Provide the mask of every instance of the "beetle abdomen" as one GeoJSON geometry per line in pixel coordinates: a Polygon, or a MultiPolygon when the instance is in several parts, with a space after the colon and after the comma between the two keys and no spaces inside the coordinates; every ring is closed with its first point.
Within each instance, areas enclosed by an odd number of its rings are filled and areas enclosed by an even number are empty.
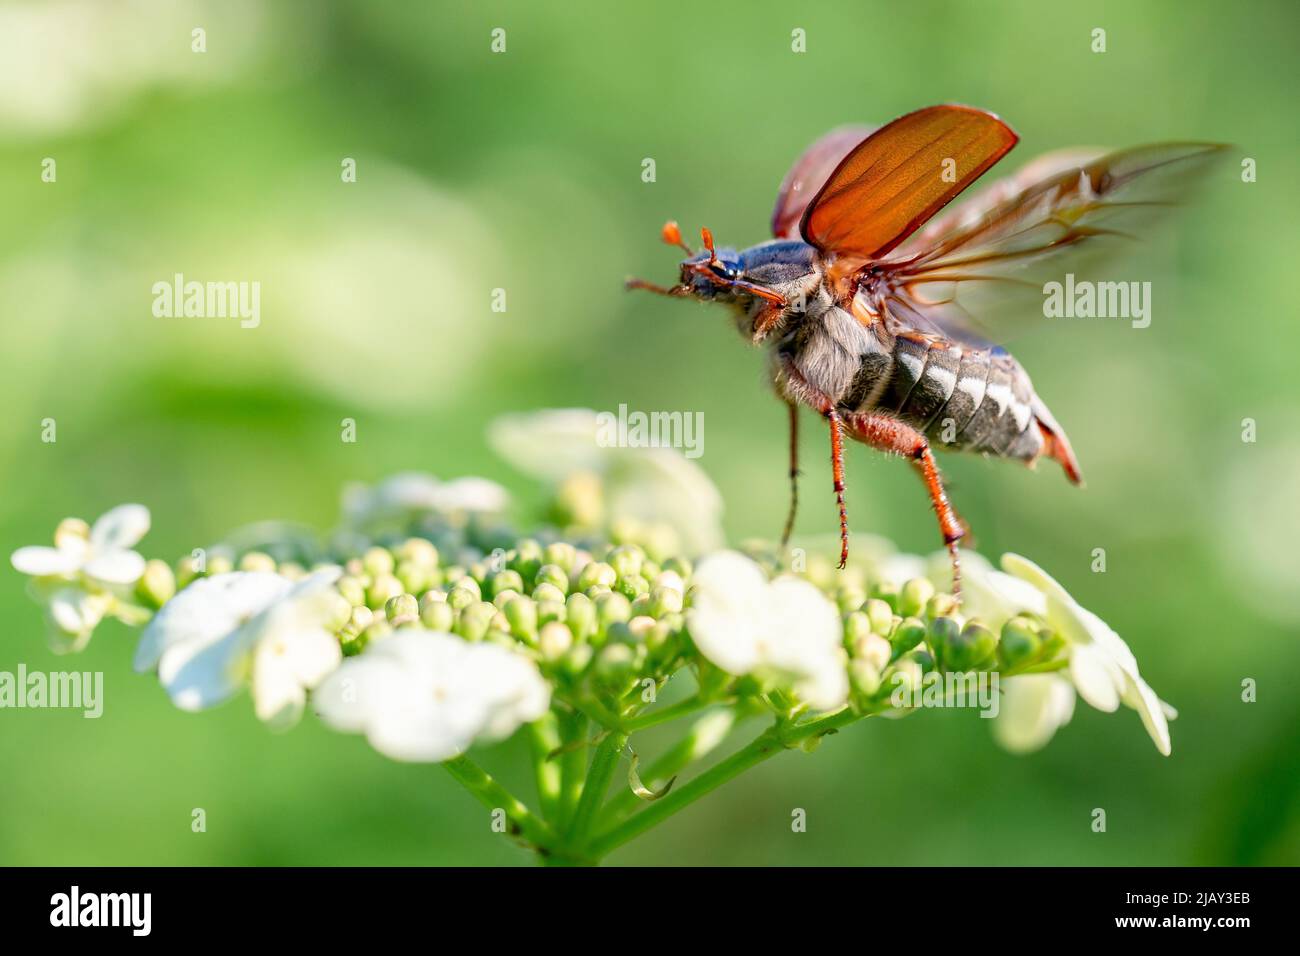
{"type": "Polygon", "coordinates": [[[887,411],[927,436],[934,445],[1027,461],[1035,460],[1044,449],[1045,440],[1036,409],[1045,408],[1035,394],[1027,374],[1015,359],[1002,349],[965,347],[944,339],[908,331],[896,335],[891,352],[864,354],[860,371],[842,405],[852,411],[887,411]]]}

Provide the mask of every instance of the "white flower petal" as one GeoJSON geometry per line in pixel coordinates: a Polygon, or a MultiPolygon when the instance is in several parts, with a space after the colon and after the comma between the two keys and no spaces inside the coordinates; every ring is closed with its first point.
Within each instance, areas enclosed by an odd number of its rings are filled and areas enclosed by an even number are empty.
{"type": "Polygon", "coordinates": [[[166,603],[145,629],[135,655],[134,668],[141,673],[157,667],[164,652],[173,647],[192,645],[192,651],[217,641],[241,627],[287,593],[293,584],[277,574],[262,572],[230,572],[196,580],[166,603]]]}
{"type": "Polygon", "coordinates": [[[108,595],[89,593],[77,587],[66,587],[58,590],[49,596],[46,607],[46,611],[49,624],[49,643],[51,650],[58,654],[75,653],[83,649],[108,610],[111,599],[108,595]]]}
{"type": "Polygon", "coordinates": [[[251,684],[251,688],[256,716],[276,731],[283,731],[293,726],[300,719],[306,700],[306,691],[301,682],[286,668],[266,665],[255,653],[251,684]]]}
{"type": "Polygon", "coordinates": [[[471,644],[455,636],[408,626],[369,647],[360,657],[347,659],[322,685],[313,699],[322,719],[339,730],[364,732],[373,747],[393,759],[426,762],[446,760],[468,748],[475,740],[491,740],[510,735],[522,722],[539,718],[549,707],[550,689],[530,660],[494,644],[471,644]]]}
{"type": "Polygon", "coordinates": [[[1119,681],[1122,677],[1114,663],[1101,651],[1093,645],[1085,644],[1071,647],[1068,667],[1070,680],[1086,702],[1097,709],[1106,712],[1114,712],[1120,704],[1119,681]]]}
{"type": "Polygon", "coordinates": [[[1073,713],[1075,691],[1069,682],[1053,674],[1015,676],[1000,683],[1003,697],[992,728],[995,739],[1005,749],[1014,753],[1026,753],[1042,748],[1052,737],[1058,728],[1069,722],[1073,713]]]}
{"type": "Polygon", "coordinates": [[[135,551],[120,550],[106,552],[91,558],[84,566],[82,570],[88,577],[103,583],[127,585],[136,583],[144,573],[146,563],[143,557],[135,551]]]}
{"type": "Polygon", "coordinates": [[[847,701],[849,687],[846,656],[841,645],[843,630],[838,609],[814,586],[801,578],[782,576],[771,582],[768,588],[765,614],[762,623],[767,662],[799,678],[795,684],[796,695],[815,709],[828,710],[840,707],[847,701]]]}
{"type": "Polygon", "coordinates": [[[125,504],[112,509],[100,517],[94,524],[90,533],[91,548],[96,552],[108,552],[131,548],[139,542],[150,528],[150,514],[147,508],[138,504],[125,504]]]}
{"type": "Polygon", "coordinates": [[[1137,711],[1147,731],[1161,754],[1168,757],[1171,753],[1171,742],[1164,704],[1146,682],[1137,677],[1127,688],[1123,698],[1126,705],[1137,711]]]}
{"type": "Polygon", "coordinates": [[[767,581],[760,567],[748,557],[733,551],[720,551],[701,560],[693,579],[690,609],[687,613],[688,628],[695,645],[706,658],[725,671],[737,675],[746,674],[760,662],[759,642],[762,612],[766,601],[767,581]]]}
{"type": "Polygon", "coordinates": [[[80,568],[84,555],[69,548],[58,549],[46,546],[29,546],[20,548],[11,554],[11,565],[21,573],[37,577],[70,575],[80,568]]]}
{"type": "Polygon", "coordinates": [[[247,630],[240,628],[211,643],[188,642],[165,648],[158,665],[160,681],[176,706],[187,711],[202,710],[222,702],[237,693],[248,679],[253,638],[247,630]]]}

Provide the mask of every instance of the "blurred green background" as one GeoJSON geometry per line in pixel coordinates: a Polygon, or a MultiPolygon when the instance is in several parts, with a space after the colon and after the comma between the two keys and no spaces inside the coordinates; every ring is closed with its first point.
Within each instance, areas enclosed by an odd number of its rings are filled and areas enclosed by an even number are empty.
{"type": "MultiPolygon", "coordinates": [[[[768,763],[612,857],[611,863],[830,864],[1272,864],[1300,862],[1300,703],[1295,696],[1300,623],[1300,425],[1295,288],[1300,177],[1294,4],[917,2],[725,3],[68,2],[0,3],[0,460],[0,551],[47,541],[57,520],[139,500],[154,514],[145,554],[173,558],[246,522],[273,516],[331,527],[342,483],[409,469],[501,479],[528,505],[540,494],[488,452],[483,429],[496,413],[556,405],[704,411],[706,469],[722,490],[732,539],[778,531],[786,499],[784,411],[763,389],[761,356],[741,344],[724,312],[622,293],[624,275],[672,281],[676,258],[656,238],[667,217],[741,247],[762,240],[780,176],[807,142],[838,123],[879,122],[932,102],[961,101],[998,111],[1023,137],[1006,170],[1049,148],[1176,139],[1231,141],[1237,148],[1189,211],[1114,266],[1113,277],[1154,282],[1154,323],[1139,333],[1123,322],[1065,322],[1011,343],[1075,443],[1089,487],[1072,489],[1055,469],[946,458],[954,496],[988,555],[1011,549],[1036,558],[1129,640],[1151,685],[1179,708],[1172,758],[1159,757],[1131,710],[1104,716],[1084,706],[1043,753],[1005,755],[969,712],[860,725],[827,741],[814,759],[795,752],[768,763]],[[155,319],[150,286],[179,272],[190,278],[261,281],[262,326],[245,331],[232,319],[155,319]],[[808,810],[808,833],[791,833],[791,807],[808,810]],[[493,27],[507,29],[507,53],[488,51],[493,27]],[[1258,183],[1241,182],[1240,158],[1257,160],[1258,183]],[[340,183],[342,158],[357,159],[357,183],[340,183]],[[342,418],[357,419],[358,442],[339,441],[342,418]],[[207,53],[191,53],[192,27],[207,29],[207,53]],[[1094,807],[1107,809],[1108,833],[1090,831],[1094,807]],[[43,418],[57,420],[57,444],[40,441],[43,418]],[[807,30],[807,53],[790,52],[793,28],[807,30]],[[1241,702],[1242,679],[1258,681],[1258,702],[1241,702]],[[1089,571],[1096,547],[1107,549],[1107,573],[1089,571]],[[43,158],[57,160],[57,183],[41,182],[43,158]],[[1095,27],[1107,30],[1107,53],[1090,52],[1095,27]],[[1242,443],[1242,419],[1256,419],[1258,442],[1242,443]],[[508,312],[489,309],[496,287],[508,290],[508,312]],[[640,180],[645,157],[657,161],[657,182],[640,180]]],[[[309,719],[286,736],[266,733],[244,699],[198,716],[175,711],[154,680],[131,673],[132,632],[105,625],[81,658],[54,658],[20,576],[0,573],[0,668],[103,670],[107,701],[102,720],[59,711],[0,711],[0,862],[8,864],[499,864],[525,861],[439,768],[396,764],[309,719]],[[207,833],[190,832],[194,807],[207,810],[207,833]]],[[[852,525],[925,553],[937,544],[933,518],[909,469],[856,446],[847,458],[852,525]]],[[[803,533],[830,531],[835,522],[823,433],[805,418],[803,533]]],[[[482,758],[525,787],[522,747],[507,742],[482,758]]]]}

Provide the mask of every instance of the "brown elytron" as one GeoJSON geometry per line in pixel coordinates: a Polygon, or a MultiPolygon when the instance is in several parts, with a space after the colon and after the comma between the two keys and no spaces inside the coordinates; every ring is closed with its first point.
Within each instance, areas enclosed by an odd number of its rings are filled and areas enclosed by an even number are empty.
{"type": "Polygon", "coordinates": [[[745,338],[771,347],[773,387],[790,408],[791,505],[782,540],[790,538],[797,504],[797,405],[808,405],[827,420],[841,537],[841,568],[849,556],[843,456],[843,436],[909,459],[924,482],[952,560],[955,592],[959,591],[958,543],[967,530],[948,500],[932,450],[933,445],[1033,463],[1044,455],[1059,462],[1071,483],[1081,483],[1079,468],[1067,437],[1016,360],[976,332],[1008,310],[1009,293],[1042,290],[1044,277],[1063,276],[1061,253],[1078,247],[1095,248],[1097,238],[1129,236],[1158,210],[1171,205],[1223,146],[1203,143],[1162,144],[1109,153],[1079,149],[1048,154],[951,211],[939,213],[1016,144],[1018,136],[991,112],[947,104],[915,111],[879,129],[845,128],[828,133],[797,160],[782,184],[772,218],[773,240],[739,252],[715,249],[709,230],[702,230],[705,251],[693,255],[674,222],[664,227],[663,239],[686,250],[678,284],[668,288],[630,279],[628,287],[730,304],[745,338]]]}

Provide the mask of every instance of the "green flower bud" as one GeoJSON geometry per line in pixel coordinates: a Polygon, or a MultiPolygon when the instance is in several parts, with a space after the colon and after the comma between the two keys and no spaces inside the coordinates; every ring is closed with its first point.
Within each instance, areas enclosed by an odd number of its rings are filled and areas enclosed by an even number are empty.
{"type": "Polygon", "coordinates": [[[373,547],[368,549],[362,557],[362,562],[364,569],[373,579],[385,575],[391,575],[396,565],[393,556],[387,549],[380,547],[373,547]]]}
{"type": "Polygon", "coordinates": [[[176,581],[177,587],[181,589],[185,587],[199,576],[195,561],[191,556],[186,556],[177,561],[176,581]]]}
{"type": "Polygon", "coordinates": [[[862,589],[851,586],[841,586],[835,590],[835,600],[842,615],[862,608],[867,599],[867,595],[862,589]]]}
{"type": "MultiPolygon", "coordinates": [[[[442,632],[451,632],[454,628],[456,617],[456,610],[445,601],[426,601],[422,598],[420,608],[420,621],[423,626],[430,630],[442,632]]],[[[436,592],[428,592],[426,596],[436,592]]]]}
{"type": "Polygon", "coordinates": [[[220,574],[228,573],[234,570],[234,564],[230,557],[224,554],[212,554],[208,556],[206,564],[206,576],[214,576],[220,574]]]}
{"type": "Polygon", "coordinates": [[[367,578],[368,574],[365,570],[362,560],[358,557],[354,557],[347,560],[344,565],[344,574],[359,578],[367,578]]]}
{"type": "Polygon", "coordinates": [[[620,685],[634,677],[635,669],[635,653],[628,643],[616,642],[607,645],[600,650],[595,661],[595,672],[598,679],[610,686],[620,685]]]}
{"type": "Polygon", "coordinates": [[[435,583],[435,575],[436,569],[416,564],[408,560],[403,560],[397,564],[394,575],[402,584],[407,593],[420,593],[426,590],[435,583]]]}
{"type": "Polygon", "coordinates": [[[680,557],[671,557],[661,563],[662,571],[663,574],[671,573],[676,574],[679,580],[683,582],[689,579],[693,570],[693,565],[688,559],[680,557]]]}
{"type": "Polygon", "coordinates": [[[353,607],[349,601],[340,594],[335,592],[333,605],[325,624],[326,629],[336,633],[347,627],[352,617],[353,607]]]}
{"type": "Polygon", "coordinates": [[[893,610],[887,602],[878,598],[874,598],[867,601],[864,610],[869,618],[871,630],[880,635],[885,636],[891,633],[896,615],[893,610]]]}
{"type": "Polygon", "coordinates": [[[617,573],[610,565],[602,562],[592,562],[585,566],[579,574],[578,583],[578,590],[585,591],[592,587],[613,588],[617,581],[617,573]]]}
{"type": "Polygon", "coordinates": [[[275,573],[277,569],[277,562],[268,554],[257,551],[248,551],[241,557],[238,567],[242,571],[275,573]]]}
{"type": "Polygon", "coordinates": [[[417,599],[408,592],[390,597],[384,606],[385,619],[395,628],[403,625],[415,623],[419,620],[419,607],[417,599]]]}
{"type": "MultiPolygon", "coordinates": [[[[851,685],[856,692],[866,697],[871,697],[878,691],[881,685],[881,671],[873,662],[863,658],[855,658],[849,662],[849,674],[851,685]]],[[[878,635],[870,635],[879,638],[878,635]]]]}
{"type": "Polygon", "coordinates": [[[509,589],[522,594],[525,590],[523,579],[519,572],[511,569],[506,569],[493,575],[489,584],[488,592],[494,597],[509,589]]]}
{"type": "Polygon", "coordinates": [[[538,584],[536,588],[533,588],[533,601],[558,601],[564,605],[564,598],[568,596],[560,588],[556,588],[554,584],[546,584],[544,580],[542,584],[538,584]]]}
{"type": "Polygon", "coordinates": [[[562,623],[566,620],[566,604],[561,600],[538,600],[534,598],[537,604],[539,627],[554,621],[558,621],[562,623]]]}
{"type": "Polygon", "coordinates": [[[1022,617],[1013,617],[1003,625],[996,655],[1004,668],[1010,669],[1035,658],[1042,648],[1042,641],[1032,623],[1022,617]]]}
{"type": "Polygon", "coordinates": [[[997,638],[991,630],[978,621],[972,621],[967,623],[962,633],[970,642],[970,661],[966,669],[986,670],[996,661],[997,643],[997,638]]]}
{"type": "Polygon", "coordinates": [[[503,610],[507,603],[515,598],[523,596],[519,592],[512,589],[504,589],[494,596],[492,603],[500,610],[503,610]]]}
{"type": "Polygon", "coordinates": [[[544,659],[551,661],[558,660],[570,651],[574,643],[574,638],[567,626],[557,621],[552,621],[542,626],[538,636],[538,647],[544,659]]]}
{"type": "Polygon", "coordinates": [[[885,672],[882,682],[891,699],[898,695],[902,700],[918,701],[921,693],[924,674],[922,666],[909,656],[900,659],[885,672]]]}
{"type": "Polygon", "coordinates": [[[339,591],[349,602],[353,607],[364,606],[366,602],[365,588],[360,578],[349,575],[345,575],[338,580],[336,587],[339,591]]]}
{"type": "Polygon", "coordinates": [[[914,649],[926,639],[927,629],[924,622],[913,616],[900,621],[890,634],[890,643],[893,649],[893,656],[897,657],[914,649]]]}
{"type": "Polygon", "coordinates": [[[387,621],[377,618],[368,625],[358,638],[363,648],[377,640],[380,640],[392,634],[393,628],[387,621]]]}
{"type": "Polygon", "coordinates": [[[620,545],[611,550],[606,560],[620,578],[629,578],[640,575],[645,555],[642,549],[634,545],[620,545]]]}
{"type": "Polygon", "coordinates": [[[563,657],[561,664],[562,670],[567,674],[576,679],[582,675],[590,665],[595,654],[595,650],[590,644],[582,643],[575,643],[563,657]]]}
{"type": "Polygon", "coordinates": [[[447,593],[447,602],[455,611],[459,611],[471,605],[479,602],[481,598],[476,585],[472,587],[463,586],[463,581],[473,581],[469,578],[463,578],[447,593]]]}
{"type": "Polygon", "coordinates": [[[404,592],[401,582],[391,574],[382,574],[375,577],[368,588],[366,594],[368,606],[377,610],[383,607],[388,600],[404,592]]]}
{"type": "Polygon", "coordinates": [[[900,616],[911,617],[920,615],[935,595],[935,586],[926,578],[913,578],[905,582],[899,593],[897,611],[900,616]]]}
{"type": "Polygon", "coordinates": [[[965,654],[966,641],[962,638],[960,624],[952,617],[937,617],[932,620],[928,628],[929,644],[939,662],[947,669],[956,670],[949,656],[950,648],[955,648],[957,654],[965,654]]]}
{"type": "Polygon", "coordinates": [[[643,644],[657,623],[653,617],[643,615],[631,617],[626,624],[633,640],[643,644]]]}
{"type": "Polygon", "coordinates": [[[683,579],[678,572],[671,570],[664,570],[650,579],[652,588],[664,588],[676,591],[680,595],[685,595],[687,588],[683,579]]]}
{"type": "Polygon", "coordinates": [[[680,613],[683,609],[684,600],[682,590],[662,585],[654,586],[649,593],[650,603],[650,613],[655,617],[661,617],[666,614],[673,613],[680,613]]]}
{"type": "Polygon", "coordinates": [[[136,592],[140,599],[153,608],[159,608],[176,593],[176,577],[167,563],[153,558],[146,563],[144,572],[136,585],[136,592]]]}
{"type": "Polygon", "coordinates": [[[880,581],[872,589],[872,597],[883,601],[891,608],[891,612],[897,613],[900,596],[898,585],[890,581],[880,581]]]}
{"type": "Polygon", "coordinates": [[[644,641],[651,660],[659,664],[669,661],[677,654],[679,646],[678,635],[679,629],[667,620],[658,620],[645,636],[644,641]]]}
{"type": "Polygon", "coordinates": [[[545,601],[558,602],[563,603],[567,596],[565,591],[551,583],[543,582],[535,586],[532,595],[533,599],[540,602],[545,601]]]}
{"type": "Polygon", "coordinates": [[[487,602],[476,602],[466,607],[459,612],[455,625],[455,633],[470,641],[482,641],[494,619],[499,612],[495,605],[487,602]]]}
{"type": "Polygon", "coordinates": [[[577,641],[582,642],[590,640],[596,633],[598,628],[598,622],[595,604],[584,593],[570,594],[566,602],[566,622],[577,641]]]}
{"type": "Polygon", "coordinates": [[[851,649],[857,641],[872,633],[872,628],[868,613],[864,611],[854,611],[846,616],[844,620],[844,645],[851,649]]]}
{"type": "Polygon", "coordinates": [[[851,648],[853,660],[867,660],[878,674],[883,671],[889,663],[892,656],[892,648],[889,641],[877,634],[867,633],[855,641],[851,648]]]}
{"type": "Polygon", "coordinates": [[[602,596],[595,602],[598,626],[598,634],[605,635],[612,624],[625,622],[631,617],[631,602],[623,595],[617,592],[611,592],[602,596]]]}
{"type": "Polygon", "coordinates": [[[552,587],[559,591],[562,599],[567,594],[569,586],[569,575],[561,566],[554,564],[543,564],[537,570],[534,580],[534,589],[546,585],[552,587]]]}
{"type": "Polygon", "coordinates": [[[341,630],[344,635],[349,638],[357,638],[374,620],[374,612],[365,606],[353,607],[348,621],[341,630]]]}
{"type": "Polygon", "coordinates": [[[516,637],[530,644],[536,644],[538,637],[538,611],[536,603],[532,599],[525,597],[516,597],[508,602],[503,609],[509,625],[510,632],[516,637]]]}
{"type": "Polygon", "coordinates": [[[455,579],[453,586],[458,587],[462,587],[469,590],[475,595],[476,599],[481,600],[484,598],[484,593],[478,580],[467,573],[463,573],[459,578],[455,579]]]}
{"type": "Polygon", "coordinates": [[[396,555],[399,561],[404,561],[425,569],[432,569],[438,566],[440,556],[437,548],[432,542],[424,538],[412,537],[401,543],[396,550],[396,555]]]}
{"type": "Polygon", "coordinates": [[[573,570],[577,559],[577,550],[573,545],[566,542],[553,542],[544,548],[542,554],[543,568],[550,567],[558,567],[565,576],[563,583],[555,582],[559,586],[567,589],[568,585],[567,575],[573,570]]]}
{"type": "Polygon", "coordinates": [[[1043,627],[1040,631],[1042,638],[1042,646],[1039,653],[1039,660],[1046,662],[1055,660],[1066,647],[1066,642],[1062,635],[1043,627]]]}
{"type": "Polygon", "coordinates": [[[648,594],[650,587],[647,580],[639,575],[619,579],[616,589],[625,596],[632,600],[641,595],[648,594]]]}

